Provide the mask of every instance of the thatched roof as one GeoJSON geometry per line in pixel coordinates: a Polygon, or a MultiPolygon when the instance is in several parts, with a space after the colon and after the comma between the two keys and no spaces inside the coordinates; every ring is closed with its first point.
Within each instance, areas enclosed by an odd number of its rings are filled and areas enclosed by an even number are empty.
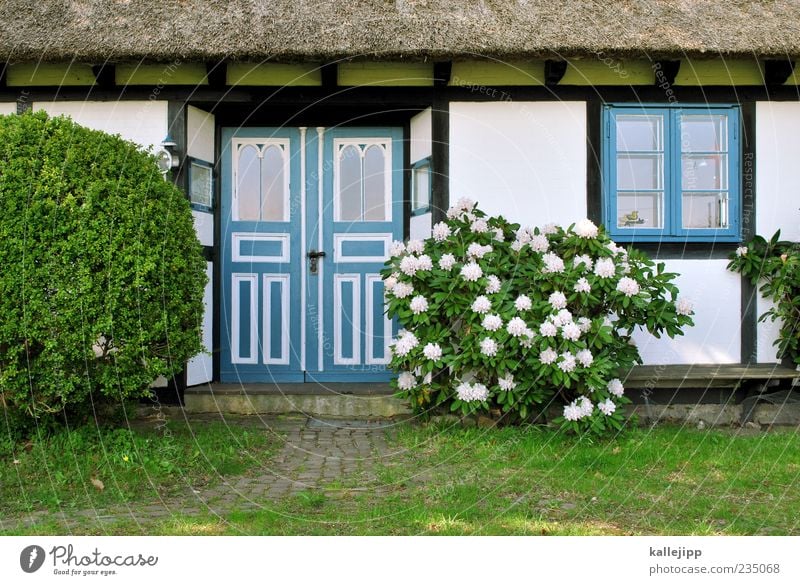
{"type": "Polygon", "coordinates": [[[800,56],[800,0],[211,0],[1,0],[0,5],[0,56],[14,61],[78,59],[82,61],[127,60],[216,60],[224,58],[242,60],[327,60],[349,57],[420,59],[442,59],[474,55],[507,58],[593,55],[600,51],[622,57],[646,53],[652,56],[800,56]]]}

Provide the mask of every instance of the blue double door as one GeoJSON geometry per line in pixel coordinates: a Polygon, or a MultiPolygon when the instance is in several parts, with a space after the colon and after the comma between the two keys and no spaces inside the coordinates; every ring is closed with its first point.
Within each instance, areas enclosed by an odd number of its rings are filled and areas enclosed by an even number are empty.
{"type": "Polygon", "coordinates": [[[224,382],[285,382],[382,381],[388,379],[389,346],[394,327],[384,314],[383,285],[379,274],[394,239],[402,239],[402,128],[346,128],[223,128],[221,160],[221,219],[220,248],[222,271],[220,380],[224,382]]]}

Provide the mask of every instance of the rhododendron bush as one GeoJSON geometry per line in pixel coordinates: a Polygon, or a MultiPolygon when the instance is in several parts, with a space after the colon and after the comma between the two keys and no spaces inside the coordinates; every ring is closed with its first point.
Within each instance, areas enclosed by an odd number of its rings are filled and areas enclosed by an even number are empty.
{"type": "Polygon", "coordinates": [[[515,419],[532,419],[555,403],[564,406],[558,422],[573,430],[607,431],[621,428],[624,420],[620,406],[628,402],[618,373],[642,360],[630,337],[637,326],[655,335],[680,336],[682,327],[692,325],[690,302],[679,298],[673,275],[638,251],[620,248],[589,220],[582,220],[566,228],[550,225],[539,228],[520,227],[501,217],[489,217],[465,198],[447,212],[447,221],[434,225],[431,239],[394,243],[383,275],[389,317],[397,317],[402,328],[392,346],[391,367],[399,374],[394,382],[400,395],[408,398],[419,412],[443,407],[464,414],[493,410],[515,419]]]}

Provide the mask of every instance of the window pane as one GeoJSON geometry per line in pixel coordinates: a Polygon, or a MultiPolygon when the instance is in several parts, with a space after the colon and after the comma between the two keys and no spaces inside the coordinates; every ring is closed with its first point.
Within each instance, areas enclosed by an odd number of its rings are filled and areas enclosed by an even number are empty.
{"type": "Polygon", "coordinates": [[[347,146],[340,152],[339,171],[339,220],[344,221],[355,221],[361,219],[361,159],[359,149],[355,146],[347,146]]]}
{"type": "Polygon", "coordinates": [[[258,220],[260,203],[260,162],[256,146],[246,145],[239,152],[237,176],[238,220],[258,220]]]}
{"type": "Polygon", "coordinates": [[[683,152],[714,151],[727,151],[727,115],[691,115],[681,114],[681,143],[683,152]]]}
{"type": "Polygon", "coordinates": [[[271,221],[284,221],[285,193],[284,162],[284,154],[281,148],[273,145],[266,148],[261,165],[262,197],[262,212],[261,219],[271,221]]]}
{"type": "Polygon", "coordinates": [[[703,193],[693,192],[691,193],[683,193],[682,202],[682,226],[687,229],[710,228],[727,228],[728,206],[728,198],[727,193],[703,193]]]}
{"type": "Polygon", "coordinates": [[[663,115],[617,115],[616,120],[617,151],[663,151],[663,115]]]}
{"type": "Polygon", "coordinates": [[[663,189],[663,155],[658,154],[648,155],[626,155],[617,156],[617,189],[625,190],[663,189]]]}
{"type": "Polygon", "coordinates": [[[663,192],[643,193],[625,193],[619,192],[617,196],[617,228],[663,228],[663,192]]]}
{"type": "Polygon", "coordinates": [[[728,154],[719,154],[717,155],[682,155],[682,189],[687,190],[727,189],[727,170],[728,154]]]}
{"type": "Polygon", "coordinates": [[[424,165],[413,169],[413,176],[414,202],[413,209],[427,208],[430,203],[430,166],[424,165]]]}
{"type": "Polygon", "coordinates": [[[364,159],[364,198],[365,202],[364,219],[368,221],[382,221],[386,219],[385,202],[386,189],[385,180],[385,153],[382,147],[374,145],[367,148],[364,159]]]}

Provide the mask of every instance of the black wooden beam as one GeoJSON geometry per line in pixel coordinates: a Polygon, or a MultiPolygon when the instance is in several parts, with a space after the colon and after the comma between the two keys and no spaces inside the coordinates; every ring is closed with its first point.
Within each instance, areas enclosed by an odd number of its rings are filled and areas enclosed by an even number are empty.
{"type": "Polygon", "coordinates": [[[99,88],[108,89],[116,87],[116,69],[114,63],[107,63],[96,65],[92,65],[92,71],[95,78],[96,84],[99,88]]]}
{"type": "Polygon", "coordinates": [[[0,67],[0,88],[7,88],[7,76],[8,62],[4,62],[0,67]]]}
{"type": "Polygon", "coordinates": [[[227,64],[222,61],[217,62],[208,62],[205,64],[208,84],[211,88],[222,88],[227,86],[227,64]]]}
{"type": "Polygon", "coordinates": [[[338,63],[334,62],[335,63],[329,63],[322,65],[320,69],[322,88],[334,88],[338,86],[338,63]]]}
{"type": "Polygon", "coordinates": [[[764,77],[766,85],[783,85],[792,74],[795,66],[795,62],[787,59],[782,59],[780,60],[766,60],[764,63],[764,77]]]}
{"type": "Polygon", "coordinates": [[[675,79],[680,69],[681,64],[681,60],[661,60],[656,62],[653,66],[654,74],[655,72],[654,84],[658,86],[665,83],[669,86],[674,85],[675,79]]]}
{"type": "Polygon", "coordinates": [[[449,203],[449,102],[445,96],[438,94],[434,96],[432,111],[432,161],[431,194],[432,220],[434,224],[445,219],[449,203]]]}
{"type": "Polygon", "coordinates": [[[551,60],[549,59],[545,61],[544,73],[545,77],[545,86],[555,86],[561,81],[566,72],[568,64],[566,60],[551,60]]]}
{"type": "Polygon", "coordinates": [[[435,62],[433,70],[434,84],[435,87],[445,87],[450,83],[452,72],[452,62],[447,61],[445,62],[435,62]]]}

